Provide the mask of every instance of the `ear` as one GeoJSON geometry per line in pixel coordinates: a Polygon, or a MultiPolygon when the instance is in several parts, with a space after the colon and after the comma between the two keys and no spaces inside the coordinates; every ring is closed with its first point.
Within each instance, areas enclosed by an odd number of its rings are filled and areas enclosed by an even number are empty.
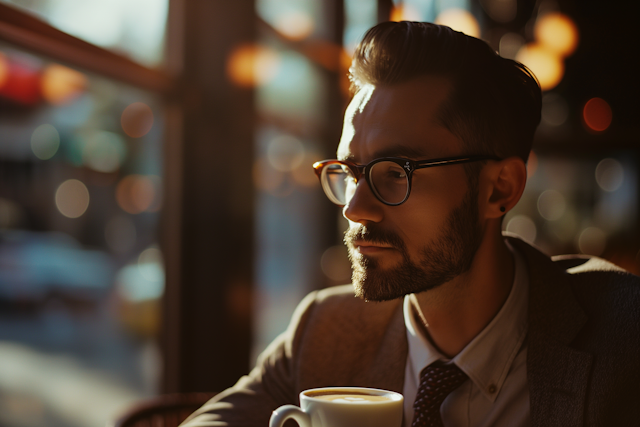
{"type": "Polygon", "coordinates": [[[486,218],[500,218],[517,204],[524,190],[527,177],[526,167],[522,159],[514,156],[506,159],[488,164],[485,169],[486,173],[486,203],[484,207],[484,214],[486,218]]]}

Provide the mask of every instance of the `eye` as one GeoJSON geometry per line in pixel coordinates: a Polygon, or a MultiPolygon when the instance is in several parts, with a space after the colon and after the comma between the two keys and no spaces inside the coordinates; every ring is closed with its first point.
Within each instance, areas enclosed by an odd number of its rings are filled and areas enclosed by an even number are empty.
{"type": "Polygon", "coordinates": [[[406,171],[400,166],[392,162],[382,162],[381,164],[383,169],[382,170],[386,179],[406,179],[406,171]]]}

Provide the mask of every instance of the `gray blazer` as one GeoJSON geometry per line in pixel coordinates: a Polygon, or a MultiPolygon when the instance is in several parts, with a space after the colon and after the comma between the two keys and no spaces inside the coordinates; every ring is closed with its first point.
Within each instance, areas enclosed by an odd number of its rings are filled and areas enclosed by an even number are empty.
{"type": "MultiPolygon", "coordinates": [[[[528,352],[527,371],[533,426],[640,426],[640,279],[601,259],[595,258],[559,257],[551,259],[519,239],[508,238],[527,260],[530,278],[528,352]]],[[[380,388],[402,392],[405,366],[408,351],[401,299],[380,303],[367,303],[354,297],[351,284],[310,293],[298,306],[288,329],[262,353],[255,368],[234,385],[211,400],[185,421],[184,426],[193,427],[199,426],[266,427],[272,410],[284,404],[298,404],[298,394],[304,389],[327,386],[358,386],[380,388]]]]}

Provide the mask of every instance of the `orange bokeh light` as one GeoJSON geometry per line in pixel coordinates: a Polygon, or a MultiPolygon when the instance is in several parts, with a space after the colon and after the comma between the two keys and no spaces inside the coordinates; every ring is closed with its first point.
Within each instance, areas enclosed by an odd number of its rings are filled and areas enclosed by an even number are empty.
{"type": "Polygon", "coordinates": [[[572,54],[575,50],[578,44],[578,31],[576,25],[568,16],[555,12],[546,14],[537,20],[534,29],[535,38],[548,49],[561,56],[567,56],[572,54]]]}
{"type": "Polygon", "coordinates": [[[394,22],[407,21],[418,21],[422,20],[419,13],[413,6],[404,4],[400,4],[393,7],[391,11],[389,20],[394,22]]]}
{"type": "Polygon", "coordinates": [[[453,8],[442,11],[435,20],[436,25],[437,24],[448,26],[452,29],[477,38],[480,38],[480,27],[475,17],[469,12],[463,9],[453,8]]]}
{"type": "Polygon", "coordinates": [[[9,75],[9,65],[7,60],[5,56],[1,51],[0,54],[0,88],[5,84],[8,79],[9,75]]]}
{"type": "Polygon", "coordinates": [[[527,44],[520,49],[517,54],[515,59],[528,67],[534,73],[540,84],[542,90],[545,91],[552,89],[559,84],[563,77],[564,73],[564,64],[560,57],[553,52],[549,50],[544,46],[539,44],[527,44]]]}
{"type": "Polygon", "coordinates": [[[308,42],[303,49],[306,56],[330,71],[338,71],[338,69],[341,65],[343,50],[341,46],[325,41],[314,41],[312,42],[308,42]]]}
{"type": "Polygon", "coordinates": [[[262,85],[270,81],[276,76],[279,66],[280,61],[278,55],[274,50],[261,46],[250,44],[245,44],[239,46],[232,51],[227,61],[227,74],[230,80],[239,86],[246,87],[252,87],[262,85]]]}
{"type": "Polygon", "coordinates": [[[121,180],[117,185],[116,190],[116,199],[119,206],[126,212],[132,214],[138,214],[147,210],[152,206],[156,196],[155,186],[152,180],[148,177],[140,175],[128,175],[121,180]]]}
{"type": "Polygon", "coordinates": [[[313,19],[308,13],[298,10],[293,10],[281,14],[277,17],[274,26],[276,30],[289,39],[297,41],[305,39],[312,34],[315,26],[313,19]]]}
{"type": "Polygon", "coordinates": [[[588,100],[583,109],[583,122],[588,130],[595,132],[602,132],[609,128],[612,121],[612,111],[610,106],[605,100],[596,97],[588,100]]]}
{"type": "Polygon", "coordinates": [[[43,98],[52,104],[59,105],[68,103],[75,99],[83,92],[87,85],[87,77],[83,74],[77,71],[58,64],[49,64],[43,71],[41,79],[41,87],[43,98]]]}
{"type": "Polygon", "coordinates": [[[130,137],[137,138],[144,136],[151,130],[154,120],[153,112],[149,106],[141,102],[135,102],[126,107],[123,111],[121,117],[121,125],[124,132],[130,137]]]}

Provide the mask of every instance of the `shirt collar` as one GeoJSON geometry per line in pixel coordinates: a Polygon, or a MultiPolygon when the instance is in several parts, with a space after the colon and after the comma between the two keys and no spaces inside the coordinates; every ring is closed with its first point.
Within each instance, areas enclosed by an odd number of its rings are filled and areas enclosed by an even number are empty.
{"type": "MultiPolygon", "coordinates": [[[[525,338],[528,327],[528,274],[526,264],[520,254],[506,242],[515,259],[514,282],[508,297],[500,310],[488,325],[456,356],[452,360],[461,370],[465,372],[486,398],[493,402],[497,398],[511,366],[525,338]]],[[[417,322],[411,301],[416,297],[412,294],[405,296],[403,307],[404,319],[407,331],[409,362],[418,384],[421,370],[438,359],[447,362],[448,358],[440,353],[422,332],[417,322]]]]}

